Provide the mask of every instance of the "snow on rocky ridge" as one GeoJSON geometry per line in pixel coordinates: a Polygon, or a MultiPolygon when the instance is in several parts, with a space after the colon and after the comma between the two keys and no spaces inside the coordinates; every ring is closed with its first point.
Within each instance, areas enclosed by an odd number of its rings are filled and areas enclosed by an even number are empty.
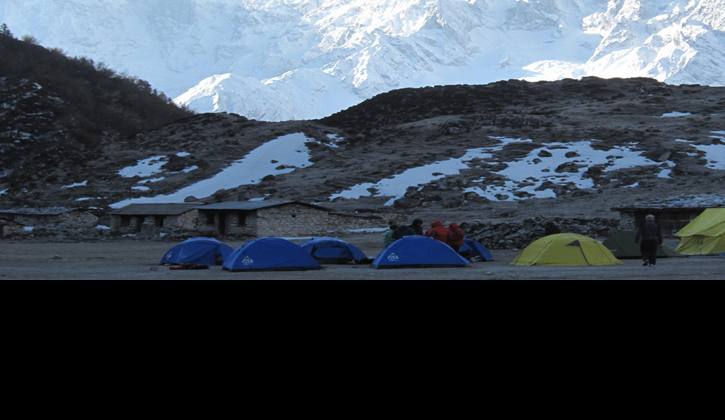
{"type": "MultiPolygon", "coordinates": [[[[645,166],[652,166],[660,164],[643,156],[640,151],[635,150],[635,143],[604,150],[594,148],[591,141],[579,141],[570,143],[550,142],[534,149],[526,157],[506,163],[506,168],[496,173],[504,178],[504,183],[484,178],[472,182],[482,186],[466,188],[465,193],[473,193],[492,201],[509,201],[534,198],[556,198],[557,194],[545,184],[556,185],[572,184],[579,189],[588,189],[595,188],[594,180],[584,174],[593,166],[602,166],[606,172],[645,166]]],[[[355,199],[374,196],[391,197],[384,205],[391,206],[398,200],[404,197],[409,188],[422,188],[429,183],[447,176],[456,175],[470,167],[470,163],[475,160],[497,161],[495,154],[511,144],[520,143],[534,143],[531,139],[492,137],[500,143],[493,146],[468,150],[462,157],[449,159],[408,169],[391,177],[372,183],[359,184],[332,195],[330,199],[355,199]]],[[[671,162],[664,165],[670,169],[671,162]]],[[[638,185],[629,186],[635,189],[638,185]]]]}
{"type": "Polygon", "coordinates": [[[82,55],[150,81],[153,86],[196,111],[228,111],[263,120],[310,119],[325,116],[391,89],[441,84],[478,84],[510,78],[545,80],[582,76],[619,77],[646,76],[673,83],[725,84],[721,63],[725,62],[725,0],[447,0],[157,0],[137,3],[118,0],[0,0],[0,18],[18,35],[31,34],[44,45],[61,48],[72,55],[82,55]]]}
{"type": "Polygon", "coordinates": [[[704,158],[707,162],[706,168],[717,170],[725,170],[725,131],[713,131],[711,138],[713,138],[717,141],[709,145],[705,144],[694,144],[691,141],[679,139],[676,141],[688,144],[692,147],[698,150],[704,154],[704,158]]]}
{"type": "MultiPolygon", "coordinates": [[[[161,203],[183,203],[187,197],[205,198],[212,195],[219,190],[237,188],[244,185],[251,185],[259,183],[265,177],[286,174],[311,165],[309,148],[305,145],[309,142],[313,141],[300,132],[283,136],[269,141],[250,152],[241,159],[234,162],[213,177],[192,184],[170,194],[128,199],[112,204],[110,208],[120,208],[132,204],[161,203]]],[[[149,187],[134,187],[135,191],[148,191],[149,187]]],[[[148,176],[153,174],[147,172],[142,173],[148,176]]]]}

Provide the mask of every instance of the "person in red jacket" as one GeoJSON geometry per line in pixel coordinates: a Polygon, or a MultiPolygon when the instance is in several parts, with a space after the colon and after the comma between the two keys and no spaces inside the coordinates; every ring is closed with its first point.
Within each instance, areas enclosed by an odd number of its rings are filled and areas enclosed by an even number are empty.
{"type": "Polygon", "coordinates": [[[465,238],[465,233],[463,229],[456,223],[451,223],[448,229],[449,233],[448,238],[448,243],[453,249],[457,251],[463,246],[465,238]]]}
{"type": "Polygon", "coordinates": [[[433,238],[444,243],[448,243],[449,235],[449,230],[444,226],[442,222],[438,221],[434,221],[432,225],[431,229],[428,230],[425,235],[433,238]]]}

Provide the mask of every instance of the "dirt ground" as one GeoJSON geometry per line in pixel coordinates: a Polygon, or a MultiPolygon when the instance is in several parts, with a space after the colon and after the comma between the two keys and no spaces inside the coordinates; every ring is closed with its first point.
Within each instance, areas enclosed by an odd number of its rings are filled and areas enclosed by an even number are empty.
{"type": "MultiPolygon", "coordinates": [[[[254,279],[275,280],[437,280],[453,279],[460,280],[474,280],[579,279],[583,280],[598,279],[694,279],[725,280],[725,257],[700,257],[661,259],[656,267],[643,267],[639,260],[626,260],[622,265],[610,267],[520,267],[509,265],[518,252],[512,250],[494,252],[495,262],[477,263],[468,268],[375,270],[369,266],[354,265],[344,266],[327,266],[322,270],[299,272],[275,272],[233,273],[224,271],[219,267],[198,271],[173,271],[158,265],[160,258],[175,243],[167,242],[150,242],[127,240],[117,240],[88,243],[60,243],[33,241],[0,241],[0,280],[33,279],[132,280],[186,280],[197,279],[220,280],[250,280],[254,279]]],[[[351,235],[345,239],[357,245],[373,258],[382,248],[380,235],[351,235]]],[[[240,243],[229,243],[236,247],[240,243]]],[[[294,240],[300,244],[304,240],[294,240]]]]}

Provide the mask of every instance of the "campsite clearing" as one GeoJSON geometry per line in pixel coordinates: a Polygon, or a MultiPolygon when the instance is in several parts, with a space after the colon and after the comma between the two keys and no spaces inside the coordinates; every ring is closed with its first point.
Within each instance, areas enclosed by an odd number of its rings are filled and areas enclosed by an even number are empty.
{"type": "MultiPolygon", "coordinates": [[[[115,240],[89,243],[67,243],[32,241],[0,241],[0,280],[21,279],[80,279],[177,280],[203,279],[214,280],[247,280],[251,279],[290,280],[318,279],[329,280],[339,279],[344,280],[435,280],[456,279],[465,280],[488,279],[520,280],[535,279],[692,279],[725,280],[725,257],[699,257],[660,259],[656,268],[642,267],[640,260],[626,260],[620,265],[604,267],[521,267],[510,265],[518,251],[493,251],[495,261],[486,263],[476,263],[466,268],[420,269],[399,269],[377,270],[367,265],[327,266],[322,270],[299,272],[269,272],[235,273],[223,271],[220,267],[196,271],[171,270],[158,264],[161,258],[176,243],[149,241],[115,240]]],[[[376,256],[382,248],[382,237],[377,234],[361,234],[347,236],[343,238],[359,247],[370,256],[376,256]]],[[[241,243],[230,243],[237,248],[241,243]]],[[[295,240],[301,244],[305,240],[295,240]]]]}

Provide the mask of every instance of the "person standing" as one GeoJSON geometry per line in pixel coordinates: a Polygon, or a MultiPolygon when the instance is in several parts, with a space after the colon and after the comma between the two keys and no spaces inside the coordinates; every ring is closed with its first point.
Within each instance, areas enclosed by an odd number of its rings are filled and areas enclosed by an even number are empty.
{"type": "Polygon", "coordinates": [[[658,250],[663,241],[660,227],[656,222],[655,216],[650,214],[645,217],[645,221],[639,228],[636,235],[635,242],[640,244],[640,250],[643,260],[643,266],[655,266],[658,250]]]}

